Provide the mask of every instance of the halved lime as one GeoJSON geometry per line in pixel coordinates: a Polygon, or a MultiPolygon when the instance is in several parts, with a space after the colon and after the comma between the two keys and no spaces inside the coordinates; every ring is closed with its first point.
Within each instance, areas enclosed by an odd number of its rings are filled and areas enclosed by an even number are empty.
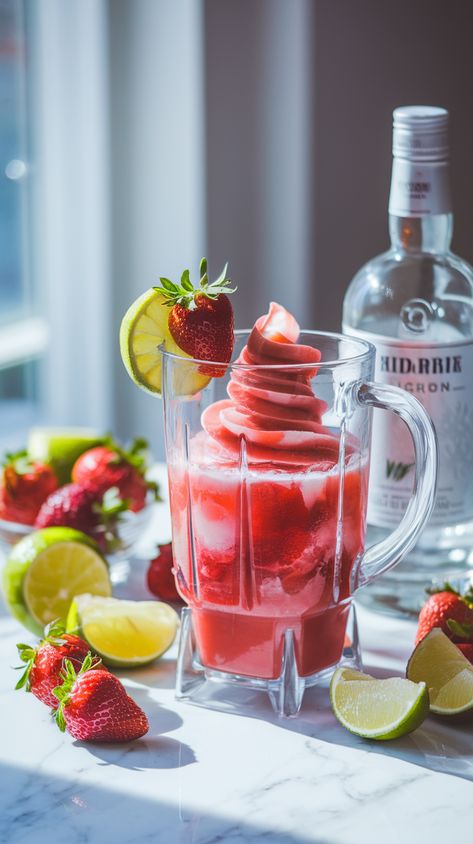
{"type": "Polygon", "coordinates": [[[96,597],[88,594],[76,595],[71,605],[67,621],[67,631],[76,631],[107,664],[116,667],[128,667],[141,666],[154,660],[163,654],[171,645],[175,638],[180,619],[174,609],[167,604],[156,601],[136,601],[96,597]]]}
{"type": "Polygon", "coordinates": [[[72,599],[77,593],[87,591],[91,593],[106,596],[112,593],[107,563],[93,540],[79,531],[64,527],[51,527],[31,533],[14,546],[7,560],[3,574],[3,586],[7,604],[12,614],[26,627],[34,633],[41,635],[45,625],[56,618],[65,619],[72,599]]]}
{"type": "Polygon", "coordinates": [[[90,428],[63,428],[37,427],[30,430],[27,445],[28,455],[34,460],[51,464],[61,485],[71,480],[71,470],[78,457],[87,450],[101,444],[106,439],[97,431],[90,428]]]}
{"type": "Polygon", "coordinates": [[[404,736],[419,727],[429,712],[429,695],[424,682],[415,683],[402,678],[376,679],[371,676],[349,668],[339,668],[334,673],[330,687],[330,698],[334,713],[342,725],[358,736],[378,740],[387,740],[404,736]]]}
{"type": "Polygon", "coordinates": [[[168,323],[170,309],[165,303],[165,293],[150,288],[133,302],[123,318],[120,329],[120,350],[123,362],[128,373],[136,385],[154,395],[161,395],[162,356],[158,346],[164,343],[167,351],[177,355],[182,359],[173,371],[173,390],[175,395],[192,395],[204,388],[210,379],[199,373],[197,364],[191,362],[191,358],[177,346],[170,333],[168,323]]]}
{"type": "Polygon", "coordinates": [[[451,716],[464,714],[473,709],[473,666],[456,646],[443,632],[440,628],[434,628],[417,646],[410,658],[407,667],[407,677],[415,682],[425,681],[429,691],[431,711],[439,715],[451,716]]]}

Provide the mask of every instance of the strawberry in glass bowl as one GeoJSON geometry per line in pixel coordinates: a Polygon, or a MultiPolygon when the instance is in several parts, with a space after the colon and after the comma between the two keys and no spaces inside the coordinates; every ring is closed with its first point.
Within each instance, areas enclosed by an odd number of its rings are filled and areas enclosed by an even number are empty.
{"type": "Polygon", "coordinates": [[[102,444],[88,449],[79,456],[73,465],[68,482],[60,486],[52,467],[31,460],[25,452],[15,458],[15,475],[11,466],[12,461],[10,456],[0,478],[0,541],[10,547],[33,530],[54,526],[67,526],[80,530],[95,539],[111,564],[112,582],[122,581],[128,572],[127,558],[149,524],[158,495],[157,485],[147,479],[146,442],[141,439],[134,442],[128,452],[109,437],[104,439],[102,444]]]}

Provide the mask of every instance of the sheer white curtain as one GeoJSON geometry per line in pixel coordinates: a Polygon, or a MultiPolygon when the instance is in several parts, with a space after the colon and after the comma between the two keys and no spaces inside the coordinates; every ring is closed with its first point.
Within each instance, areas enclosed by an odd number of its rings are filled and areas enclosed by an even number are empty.
{"type": "Polygon", "coordinates": [[[118,352],[117,335],[121,317],[132,300],[145,289],[159,283],[160,274],[175,278],[188,266],[196,274],[200,258],[206,251],[203,54],[203,4],[194,0],[134,0],[112,0],[109,4],[110,49],[111,134],[113,234],[112,266],[114,306],[112,348],[115,391],[114,428],[124,437],[138,432],[150,440],[157,455],[163,456],[161,403],[135,388],[125,373],[118,352]]]}
{"type": "Polygon", "coordinates": [[[111,424],[111,361],[112,357],[111,290],[109,255],[109,159],[107,5],[101,0],[42,0],[27,5],[32,60],[29,98],[32,141],[33,249],[33,267],[38,293],[38,305],[49,327],[49,343],[42,387],[44,420],[51,424],[85,424],[107,429],[111,424]]]}

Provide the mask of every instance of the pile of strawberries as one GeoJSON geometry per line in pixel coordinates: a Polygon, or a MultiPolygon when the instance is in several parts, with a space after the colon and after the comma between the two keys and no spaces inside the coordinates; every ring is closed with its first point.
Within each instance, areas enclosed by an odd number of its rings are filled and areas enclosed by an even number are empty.
{"type": "Polygon", "coordinates": [[[109,672],[96,655],[92,654],[88,645],[80,637],[65,633],[62,626],[56,623],[46,628],[45,635],[36,648],[23,644],[17,645],[21,660],[27,665],[15,688],[25,688],[50,708],[57,724],[62,731],[67,730],[73,738],[83,741],[118,742],[130,741],[139,738],[148,732],[149,726],[145,713],[127,693],[119,679],[109,672]]]}
{"type": "Polygon", "coordinates": [[[144,475],[146,467],[145,454],[147,443],[141,439],[136,440],[129,450],[125,450],[108,437],[102,445],[87,450],[77,459],[72,468],[70,482],[60,486],[54,471],[50,465],[32,460],[25,451],[6,456],[0,478],[0,519],[33,526],[38,529],[53,526],[65,526],[77,529],[93,537],[104,551],[113,550],[114,532],[120,513],[127,510],[137,512],[145,506],[147,492],[151,487],[156,493],[156,485],[147,481],[144,475]]]}
{"type": "Polygon", "coordinates": [[[462,594],[449,583],[445,583],[440,589],[431,590],[431,596],[423,607],[419,615],[416,639],[416,645],[435,627],[441,628],[444,633],[455,643],[469,661],[473,663],[473,588],[462,594]]]}

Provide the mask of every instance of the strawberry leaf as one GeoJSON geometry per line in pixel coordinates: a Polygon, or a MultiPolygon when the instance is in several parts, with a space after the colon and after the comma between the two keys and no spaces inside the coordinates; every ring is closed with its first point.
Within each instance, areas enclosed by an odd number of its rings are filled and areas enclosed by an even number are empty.
{"type": "Polygon", "coordinates": [[[182,273],[181,280],[181,287],[188,291],[188,292],[192,292],[194,291],[193,286],[190,280],[190,273],[188,269],[187,269],[182,273]]]}
{"type": "Polygon", "coordinates": [[[159,485],[154,481],[147,481],[146,484],[147,488],[152,492],[154,496],[154,500],[158,502],[162,502],[163,500],[160,495],[159,489],[159,485]]]}
{"type": "Polygon", "coordinates": [[[447,581],[441,586],[437,587],[430,587],[426,589],[427,594],[432,595],[438,594],[444,592],[448,592],[456,595],[461,598],[460,592],[456,589],[447,581]]]}
{"type": "Polygon", "coordinates": [[[20,678],[16,684],[15,686],[15,690],[17,690],[27,686],[31,669],[30,665],[24,671],[20,678]]]}
{"type": "Polygon", "coordinates": [[[467,623],[465,622],[461,623],[453,619],[447,619],[447,625],[450,631],[455,635],[461,638],[473,639],[473,624],[467,623]]]}
{"type": "MultiPolygon", "coordinates": [[[[160,281],[163,288],[169,292],[169,293],[174,294],[178,291],[178,288],[176,284],[175,284],[170,280],[164,277],[160,277],[160,281]]],[[[158,288],[153,288],[156,289],[160,289],[158,288]]]]}
{"type": "Polygon", "coordinates": [[[233,292],[237,289],[230,287],[231,282],[227,277],[228,264],[226,264],[219,277],[213,283],[209,284],[206,259],[202,258],[200,264],[199,272],[200,276],[199,283],[199,287],[194,288],[190,280],[190,275],[188,270],[184,270],[181,277],[180,284],[176,284],[166,278],[160,277],[162,288],[154,287],[156,291],[164,292],[166,295],[164,301],[170,307],[179,304],[188,309],[192,310],[196,308],[196,296],[204,296],[213,300],[217,299],[220,294],[224,293],[228,294],[233,292]]]}

